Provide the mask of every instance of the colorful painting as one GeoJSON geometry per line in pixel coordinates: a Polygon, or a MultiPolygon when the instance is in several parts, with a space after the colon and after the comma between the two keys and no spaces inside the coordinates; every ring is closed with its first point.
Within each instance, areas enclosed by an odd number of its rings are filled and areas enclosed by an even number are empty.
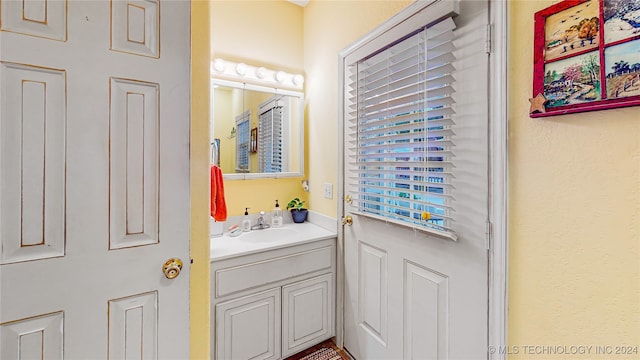
{"type": "Polygon", "coordinates": [[[550,63],[545,65],[544,87],[544,95],[548,101],[547,108],[552,107],[564,106],[596,101],[601,99],[600,86],[600,60],[598,51],[594,51],[589,53],[550,63]]]}
{"type": "Polygon", "coordinates": [[[631,38],[636,36],[640,36],[640,0],[604,0],[604,6],[603,14],[604,20],[604,39],[607,44],[613,43],[622,40],[631,38]]]}
{"type": "Polygon", "coordinates": [[[552,15],[546,18],[545,27],[545,61],[567,56],[588,50],[598,48],[599,44],[600,29],[599,14],[599,5],[597,0],[591,0],[569,8],[552,15]]]}
{"type": "Polygon", "coordinates": [[[640,105],[640,0],[562,0],[536,12],[534,16],[534,33],[533,82],[531,104],[529,111],[530,117],[535,118],[640,105]]]}
{"type": "Polygon", "coordinates": [[[612,98],[619,98],[640,95],[640,40],[635,40],[610,47],[605,49],[606,81],[607,97],[612,98]]]}

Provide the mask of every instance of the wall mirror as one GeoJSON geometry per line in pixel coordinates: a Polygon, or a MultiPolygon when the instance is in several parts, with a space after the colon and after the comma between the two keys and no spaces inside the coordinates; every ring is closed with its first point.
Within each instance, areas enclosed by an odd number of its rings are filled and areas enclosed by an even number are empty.
{"type": "Polygon", "coordinates": [[[212,78],[211,104],[212,128],[211,161],[221,168],[225,179],[273,178],[302,176],[303,168],[304,101],[302,92],[298,92],[220,79],[212,78]]]}

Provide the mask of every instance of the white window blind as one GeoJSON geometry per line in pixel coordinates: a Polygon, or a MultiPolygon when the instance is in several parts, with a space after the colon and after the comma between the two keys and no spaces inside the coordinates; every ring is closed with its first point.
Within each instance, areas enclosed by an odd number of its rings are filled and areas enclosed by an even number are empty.
{"type": "Polygon", "coordinates": [[[251,111],[245,111],[244,113],[236,117],[236,173],[244,173],[249,172],[249,155],[250,133],[250,127],[251,111]]]}
{"type": "Polygon", "coordinates": [[[346,90],[348,112],[345,117],[348,126],[346,150],[348,155],[347,175],[350,189],[357,189],[354,197],[356,209],[363,214],[426,229],[436,233],[454,234],[452,226],[454,210],[451,206],[454,159],[454,133],[452,129],[454,109],[453,88],[455,70],[453,66],[455,48],[453,43],[455,24],[450,17],[442,21],[421,30],[373,55],[351,64],[347,69],[346,90]]]}
{"type": "Polygon", "coordinates": [[[286,102],[280,96],[276,96],[260,106],[260,111],[258,129],[258,152],[259,172],[273,173],[287,171],[284,160],[285,157],[283,151],[284,119],[288,112],[286,106],[286,102]]]}

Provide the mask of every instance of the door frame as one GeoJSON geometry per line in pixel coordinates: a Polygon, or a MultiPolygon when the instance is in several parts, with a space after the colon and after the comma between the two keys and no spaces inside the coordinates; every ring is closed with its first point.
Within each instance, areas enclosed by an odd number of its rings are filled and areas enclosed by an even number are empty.
{"type": "MultiPolygon", "coordinates": [[[[487,0],[489,4],[489,27],[487,31],[487,52],[489,56],[489,131],[488,135],[489,177],[489,221],[491,225],[487,230],[488,274],[488,307],[487,342],[488,346],[500,349],[507,345],[508,276],[508,139],[508,80],[507,76],[508,66],[509,16],[507,0],[487,0]]],[[[344,202],[345,166],[343,157],[344,151],[344,73],[346,57],[374,38],[384,33],[439,0],[417,0],[354,43],[339,52],[339,69],[338,102],[339,106],[338,119],[339,156],[338,163],[337,210],[338,219],[342,219],[345,214],[344,202]]],[[[344,343],[345,259],[344,254],[344,231],[342,227],[338,230],[337,247],[336,310],[336,342],[339,347],[343,347],[344,343]]],[[[505,359],[505,355],[498,352],[492,353],[487,349],[487,359],[505,359]]]]}

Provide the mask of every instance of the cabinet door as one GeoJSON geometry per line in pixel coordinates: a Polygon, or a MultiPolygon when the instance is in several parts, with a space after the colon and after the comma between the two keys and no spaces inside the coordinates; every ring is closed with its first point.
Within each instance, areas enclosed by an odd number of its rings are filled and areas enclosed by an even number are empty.
{"type": "Polygon", "coordinates": [[[333,284],[332,274],[327,274],[318,277],[288,285],[283,287],[283,325],[282,334],[283,338],[282,351],[284,357],[294,354],[333,336],[334,331],[333,327],[334,311],[333,284]]]}
{"type": "Polygon", "coordinates": [[[217,359],[221,360],[268,359],[280,359],[281,297],[281,288],[276,288],[267,291],[218,304],[215,309],[216,313],[216,344],[215,344],[217,359]]]}

